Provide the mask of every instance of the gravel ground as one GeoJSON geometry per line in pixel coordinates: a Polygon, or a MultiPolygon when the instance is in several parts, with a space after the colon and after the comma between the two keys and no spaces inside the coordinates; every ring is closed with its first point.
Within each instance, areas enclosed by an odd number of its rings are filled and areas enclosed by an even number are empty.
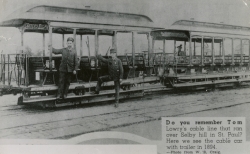
{"type": "MultiPolygon", "coordinates": [[[[119,108],[114,108],[113,103],[85,105],[75,107],[71,106],[55,109],[48,109],[44,110],[39,108],[35,108],[28,106],[17,106],[16,104],[17,96],[8,95],[0,98],[0,114],[1,118],[0,129],[0,139],[68,139],[83,134],[100,131],[120,131],[133,133],[152,140],[161,140],[161,126],[160,121],[161,117],[184,116],[195,116],[199,117],[214,116],[218,116],[222,117],[229,116],[237,116],[246,117],[247,121],[247,132],[249,132],[249,116],[250,88],[239,88],[237,89],[231,89],[210,91],[181,93],[156,93],[142,98],[127,100],[120,103],[119,108]]],[[[249,140],[249,134],[246,139],[249,140]]]]}

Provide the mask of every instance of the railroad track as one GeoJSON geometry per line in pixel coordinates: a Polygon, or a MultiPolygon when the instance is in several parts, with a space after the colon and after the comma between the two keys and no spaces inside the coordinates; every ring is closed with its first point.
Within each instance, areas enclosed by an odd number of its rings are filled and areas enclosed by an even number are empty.
{"type": "Polygon", "coordinates": [[[97,106],[94,104],[88,106],[70,107],[65,107],[54,110],[43,110],[39,108],[22,107],[14,106],[7,106],[1,107],[1,111],[0,138],[22,138],[31,139],[29,138],[42,139],[69,138],[81,134],[97,131],[109,130],[112,129],[155,120],[159,120],[163,116],[173,116],[204,111],[214,109],[247,103],[250,98],[250,88],[239,88],[241,89],[221,90],[222,91],[217,90],[214,92],[197,92],[163,95],[159,94],[155,95],[147,96],[139,100],[137,99],[123,101],[117,109],[114,109],[113,104],[100,104],[97,106]]]}

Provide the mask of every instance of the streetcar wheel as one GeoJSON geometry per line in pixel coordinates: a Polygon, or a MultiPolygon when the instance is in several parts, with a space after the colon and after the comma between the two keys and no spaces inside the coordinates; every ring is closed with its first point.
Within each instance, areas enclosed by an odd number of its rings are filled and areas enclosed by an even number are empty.
{"type": "Polygon", "coordinates": [[[23,105],[23,96],[19,96],[21,97],[18,97],[17,105],[23,105]]]}
{"type": "Polygon", "coordinates": [[[46,103],[42,103],[42,108],[45,109],[46,109],[46,103]]]}

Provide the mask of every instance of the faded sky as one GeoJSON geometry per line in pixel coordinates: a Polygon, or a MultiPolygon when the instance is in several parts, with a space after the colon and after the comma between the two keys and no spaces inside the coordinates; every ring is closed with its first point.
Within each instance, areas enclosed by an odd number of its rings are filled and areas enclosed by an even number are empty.
{"type": "MultiPolygon", "coordinates": [[[[110,10],[120,12],[128,12],[144,14],[150,17],[154,22],[158,26],[167,28],[169,26],[174,22],[178,20],[194,18],[194,20],[199,21],[213,22],[218,23],[222,22],[227,24],[247,26],[250,27],[250,0],[43,0],[41,3],[41,0],[0,0],[0,20],[2,20],[6,15],[23,6],[34,4],[61,5],[80,8],[87,5],[94,9],[110,10]]],[[[17,28],[0,28],[0,50],[4,50],[4,52],[8,52],[16,50],[20,44],[20,34],[17,28]]],[[[39,49],[42,49],[42,34],[28,34],[25,34],[24,44],[30,46],[34,52],[39,49]]],[[[127,35],[119,35],[118,40],[118,46],[122,52],[131,52],[131,37],[128,33],[127,35]]],[[[111,44],[111,37],[100,38],[100,52],[104,54],[111,44]]],[[[136,49],[143,50],[146,44],[146,36],[142,36],[138,35],[137,40],[136,49]]],[[[54,36],[55,42],[57,42],[54,47],[61,47],[61,40],[60,36],[54,36]]],[[[90,36],[91,50],[94,50],[93,36],[90,36]]],[[[86,45],[84,41],[84,51],[87,50],[86,45]]],[[[86,41],[86,37],[83,37],[83,40],[86,41]]],[[[46,38],[47,43],[48,41],[46,36],[46,38]]]]}

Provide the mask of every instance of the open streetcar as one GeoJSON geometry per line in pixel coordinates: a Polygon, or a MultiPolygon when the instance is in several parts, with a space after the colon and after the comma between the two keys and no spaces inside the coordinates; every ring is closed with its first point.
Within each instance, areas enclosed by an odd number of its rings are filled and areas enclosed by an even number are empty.
{"type": "Polygon", "coordinates": [[[247,85],[250,80],[250,27],[245,27],[232,25],[202,22],[187,20],[182,20],[174,22],[171,27],[166,30],[159,30],[151,32],[153,39],[153,45],[160,42],[163,47],[163,51],[156,54],[158,60],[157,65],[161,70],[161,78],[166,86],[176,89],[205,89],[209,88],[232,87],[240,85],[247,85]]]}
{"type": "MultiPolygon", "coordinates": [[[[23,39],[25,33],[39,33],[43,36],[42,45],[43,43],[42,56],[30,56],[21,51],[20,54],[1,54],[1,94],[15,93],[13,94],[21,93],[17,104],[36,104],[44,107],[55,106],[66,102],[77,103],[86,103],[113,100],[114,91],[112,82],[104,83],[104,90],[98,95],[91,94],[95,87],[99,76],[107,74],[107,66],[97,60],[96,56],[102,51],[108,49],[103,49],[99,42],[100,37],[109,35],[111,47],[117,49],[118,53],[117,57],[121,60],[125,71],[123,76],[124,80],[121,86],[122,89],[120,99],[143,96],[145,89],[160,89],[166,87],[160,84],[151,85],[150,83],[156,83],[160,81],[156,76],[152,76],[153,72],[153,66],[149,64],[150,45],[151,41],[150,32],[156,28],[150,18],[144,15],[114,12],[108,11],[96,10],[86,7],[82,9],[76,8],[52,6],[40,5],[23,8],[15,12],[0,23],[1,27],[18,27],[21,33],[21,46],[24,46],[23,39]],[[71,35],[74,39],[81,38],[74,45],[76,50],[80,43],[80,53],[78,56],[78,62],[79,68],[69,88],[69,96],[60,102],[56,100],[56,95],[58,87],[59,68],[61,56],[52,55],[51,48],[48,56],[46,55],[45,34],[49,36],[49,45],[54,43],[53,35],[62,35],[62,47],[64,47],[64,39],[66,35],[71,35]],[[130,35],[131,45],[131,52],[121,53],[118,44],[117,37],[124,34],[130,35]],[[144,43],[149,45],[144,53],[140,51],[136,51],[136,35],[144,35],[148,40],[144,43]],[[83,51],[83,35],[93,36],[94,44],[94,52],[90,52],[90,47],[89,36],[86,43],[88,47],[88,51],[83,51]],[[145,88],[144,84],[150,85],[145,88]]],[[[104,57],[108,58],[107,53],[104,57]]]]}
{"type": "MultiPolygon", "coordinates": [[[[117,49],[117,56],[121,61],[123,65],[124,71],[123,81],[121,85],[120,99],[124,99],[143,96],[146,91],[157,91],[181,89],[202,89],[226,87],[230,87],[242,85],[250,81],[250,28],[240,26],[184,20],[177,21],[170,27],[166,29],[156,27],[151,19],[145,15],[98,10],[91,9],[87,7],[82,9],[76,8],[40,5],[22,8],[0,23],[1,27],[18,27],[21,33],[21,46],[24,46],[23,39],[24,33],[41,33],[43,37],[42,43],[43,45],[42,56],[31,56],[21,52],[18,54],[1,54],[1,80],[0,91],[1,95],[11,93],[15,94],[20,93],[21,95],[16,104],[35,104],[43,107],[58,106],[68,103],[87,103],[114,100],[113,96],[115,92],[113,82],[105,82],[101,93],[96,95],[92,94],[97,82],[98,77],[107,74],[108,70],[107,66],[97,60],[96,56],[101,53],[100,51],[109,51],[100,44],[100,37],[106,36],[104,40],[107,42],[107,37],[110,37],[110,47],[117,49]],[[78,64],[79,68],[69,89],[69,94],[66,99],[58,101],[56,97],[58,86],[59,68],[61,57],[53,55],[51,51],[46,56],[45,33],[49,36],[49,45],[54,43],[53,35],[60,35],[62,39],[62,47],[64,47],[64,39],[66,35],[71,35],[76,40],[74,45],[76,49],[80,50],[78,57],[78,64]],[[128,34],[131,42],[131,52],[123,52],[118,44],[118,36],[128,34]],[[87,50],[83,51],[83,36],[93,36],[94,45],[94,49],[91,53],[89,40],[86,42],[87,50]],[[148,48],[140,49],[136,48],[138,37],[136,40],[137,35],[142,35],[147,39],[143,39],[148,48]]],[[[109,58],[109,55],[102,52],[102,54],[105,58],[109,58]]],[[[123,39],[120,44],[124,44],[123,39]]]]}

